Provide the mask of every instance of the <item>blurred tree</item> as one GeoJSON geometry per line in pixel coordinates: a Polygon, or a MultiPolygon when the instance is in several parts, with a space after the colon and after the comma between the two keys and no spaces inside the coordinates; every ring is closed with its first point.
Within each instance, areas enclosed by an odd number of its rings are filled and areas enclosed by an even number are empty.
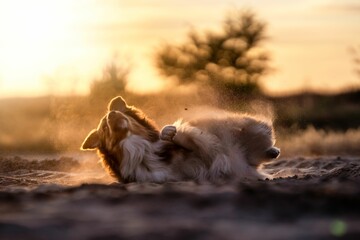
{"type": "Polygon", "coordinates": [[[174,76],[178,79],[180,84],[197,83],[201,82],[207,84],[221,92],[224,91],[233,95],[237,95],[240,93],[254,93],[260,90],[259,83],[259,79],[270,70],[268,53],[263,50],[260,45],[266,38],[265,36],[266,24],[258,19],[253,12],[246,10],[236,10],[228,15],[223,24],[223,28],[221,33],[207,32],[201,35],[195,30],[190,31],[187,41],[180,45],[176,45],[167,44],[160,49],[155,56],[157,66],[164,75],[169,76],[174,76]]]}
{"type": "Polygon", "coordinates": [[[119,64],[114,58],[111,62],[104,67],[102,77],[98,80],[93,81],[90,87],[90,98],[98,101],[102,100],[106,102],[118,95],[124,93],[129,73],[130,73],[130,67],[123,64],[119,64]]]}
{"type": "Polygon", "coordinates": [[[354,71],[355,69],[355,72],[360,79],[360,45],[356,47],[351,47],[350,49],[350,53],[351,53],[353,57],[353,61],[355,66],[354,71]]]}

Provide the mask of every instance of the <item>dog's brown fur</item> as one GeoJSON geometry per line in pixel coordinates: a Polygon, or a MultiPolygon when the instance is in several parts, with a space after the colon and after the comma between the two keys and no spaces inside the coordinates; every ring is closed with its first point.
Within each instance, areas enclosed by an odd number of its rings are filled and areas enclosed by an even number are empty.
{"type": "Polygon", "coordinates": [[[141,110],[128,106],[121,97],[116,97],[109,103],[108,112],[100,122],[98,128],[90,132],[82,146],[82,150],[97,149],[104,165],[111,175],[124,182],[142,181],[158,182],[188,180],[222,182],[234,179],[263,179],[267,177],[256,170],[261,163],[279,156],[279,150],[273,146],[274,140],[271,124],[249,116],[233,114],[226,114],[222,116],[199,119],[188,122],[177,121],[174,125],[165,126],[160,132],[153,121],[148,118],[141,110]]]}

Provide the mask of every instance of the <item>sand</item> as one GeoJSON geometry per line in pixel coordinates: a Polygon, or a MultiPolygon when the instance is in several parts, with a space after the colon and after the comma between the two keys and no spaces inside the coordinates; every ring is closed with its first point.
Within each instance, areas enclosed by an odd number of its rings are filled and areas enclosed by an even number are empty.
{"type": "Polygon", "coordinates": [[[74,157],[61,157],[33,160],[22,157],[0,157],[0,239],[333,239],[360,239],[360,157],[328,156],[302,158],[280,159],[264,166],[264,171],[273,175],[273,180],[250,182],[239,182],[218,186],[207,184],[200,185],[193,182],[183,182],[160,184],[147,183],[141,184],[133,183],[129,184],[115,183],[92,158],[88,161],[74,157]]]}

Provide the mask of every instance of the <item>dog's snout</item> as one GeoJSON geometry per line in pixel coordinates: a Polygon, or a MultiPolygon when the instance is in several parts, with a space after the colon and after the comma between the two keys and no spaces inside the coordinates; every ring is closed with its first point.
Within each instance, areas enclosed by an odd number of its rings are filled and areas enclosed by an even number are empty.
{"type": "Polygon", "coordinates": [[[108,118],[111,119],[116,117],[116,112],[114,111],[110,111],[108,114],[108,118]]]}
{"type": "Polygon", "coordinates": [[[267,157],[272,159],[277,158],[280,154],[280,149],[275,147],[272,147],[266,151],[266,155],[267,157]]]}
{"type": "Polygon", "coordinates": [[[125,116],[121,113],[118,111],[109,111],[107,115],[107,123],[109,127],[112,131],[117,131],[126,129],[128,126],[127,120],[125,116]]]}
{"type": "Polygon", "coordinates": [[[124,119],[123,115],[120,113],[116,111],[111,111],[107,114],[107,118],[108,122],[116,122],[121,120],[124,119]]]}

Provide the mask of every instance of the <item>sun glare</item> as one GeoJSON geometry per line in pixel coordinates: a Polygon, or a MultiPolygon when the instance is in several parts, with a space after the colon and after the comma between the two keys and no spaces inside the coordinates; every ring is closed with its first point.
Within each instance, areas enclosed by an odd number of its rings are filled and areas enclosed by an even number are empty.
{"type": "MultiPolygon", "coordinates": [[[[2,87],[11,90],[21,89],[21,85],[27,82],[40,77],[38,74],[52,68],[52,61],[51,57],[60,52],[66,43],[67,38],[71,35],[71,31],[69,23],[72,17],[67,5],[68,1],[48,1],[44,0],[28,1],[9,0],[0,2],[0,72],[0,78],[2,82],[2,87]]],[[[33,83],[41,85],[40,80],[38,83],[33,83]]]]}
{"type": "MultiPolygon", "coordinates": [[[[131,56],[130,60],[134,62],[129,79],[128,89],[132,91],[150,92],[165,88],[167,83],[162,83],[164,76],[158,75],[152,58],[154,50],[164,42],[181,43],[189,29],[193,27],[200,32],[215,29],[221,29],[220,23],[225,10],[232,7],[225,2],[217,1],[198,1],[195,5],[190,1],[152,1],[135,0],[131,1],[67,0],[0,0],[0,97],[15,96],[35,96],[47,94],[63,95],[70,94],[86,94],[89,90],[89,83],[100,75],[102,68],[114,53],[131,56]]],[[[270,93],[281,93],[311,89],[322,91],[343,89],[348,86],[359,86],[358,79],[352,69],[351,56],[346,52],[347,48],[358,44],[359,28],[357,23],[360,16],[351,8],[338,8],[334,5],[329,12],[328,1],[301,1],[297,4],[281,0],[270,3],[266,0],[256,1],[246,1],[242,4],[248,3],[268,25],[268,37],[265,48],[269,47],[275,71],[264,80],[264,87],[270,93]]]]}

